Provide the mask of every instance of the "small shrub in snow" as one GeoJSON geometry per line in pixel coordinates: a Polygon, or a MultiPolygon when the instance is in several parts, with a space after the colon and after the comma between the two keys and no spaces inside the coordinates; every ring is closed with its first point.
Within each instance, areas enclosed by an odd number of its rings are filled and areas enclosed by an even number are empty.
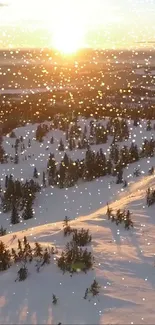
{"type": "Polygon", "coordinates": [[[22,267],[19,269],[17,279],[16,278],[15,282],[18,281],[24,281],[28,276],[28,270],[26,266],[25,266],[23,267],[22,267]]]}
{"type": "Polygon", "coordinates": [[[16,135],[14,131],[13,130],[10,134],[10,138],[16,138],[16,135]]]}
{"type": "Polygon", "coordinates": [[[1,226],[0,231],[0,236],[2,236],[6,235],[6,229],[1,226]]]}
{"type": "Polygon", "coordinates": [[[91,286],[89,287],[91,288],[87,288],[85,292],[85,294],[83,298],[86,299],[91,295],[93,297],[97,296],[99,294],[100,290],[100,286],[96,280],[94,280],[91,286]]]}
{"type": "Polygon", "coordinates": [[[78,247],[72,240],[71,242],[66,245],[66,248],[62,253],[57,263],[59,268],[64,272],[67,271],[72,272],[83,271],[85,272],[91,268],[92,268],[93,264],[93,258],[92,253],[87,251],[87,249],[83,250],[83,249],[78,247]]]}
{"type": "Polygon", "coordinates": [[[154,204],[155,202],[155,190],[153,189],[148,188],[146,195],[146,199],[148,207],[154,204]]]}
{"type": "Polygon", "coordinates": [[[131,219],[131,214],[129,210],[128,210],[124,218],[124,223],[125,229],[129,230],[131,226],[133,229],[133,223],[131,219]]]}
{"type": "Polygon", "coordinates": [[[100,286],[96,280],[94,280],[91,286],[89,291],[93,296],[93,297],[99,294],[100,286]]]}
{"type": "Polygon", "coordinates": [[[79,230],[74,230],[73,236],[73,240],[72,238],[73,242],[77,243],[75,244],[79,246],[84,246],[90,243],[92,239],[92,237],[89,233],[89,229],[87,230],[86,230],[82,228],[82,229],[78,231],[79,230]]]}
{"type": "Polygon", "coordinates": [[[12,251],[12,256],[15,262],[19,262],[24,266],[27,264],[25,263],[32,262],[33,258],[32,249],[26,237],[24,237],[23,241],[18,240],[18,247],[16,251],[13,248],[12,251]]]}
{"type": "Polygon", "coordinates": [[[154,174],[154,167],[152,166],[153,167],[149,169],[148,174],[149,176],[150,174],[150,176],[154,174]]]}
{"type": "Polygon", "coordinates": [[[0,271],[4,271],[8,269],[11,265],[11,256],[10,252],[6,247],[5,245],[1,240],[0,245],[0,271]]]}
{"type": "Polygon", "coordinates": [[[112,207],[111,209],[107,203],[107,212],[106,213],[108,217],[108,221],[110,219],[112,215],[112,210],[113,212],[112,207]]]}
{"type": "Polygon", "coordinates": [[[18,211],[16,206],[14,203],[12,207],[11,218],[11,224],[18,224],[20,222],[19,217],[18,211]]]}
{"type": "Polygon", "coordinates": [[[74,232],[74,229],[70,227],[69,223],[70,219],[66,216],[63,222],[64,231],[64,235],[65,237],[69,235],[73,232],[74,232]]]}
{"type": "Polygon", "coordinates": [[[141,172],[139,168],[136,168],[134,171],[133,175],[137,177],[139,177],[141,174],[141,172]]]}
{"type": "Polygon", "coordinates": [[[52,301],[53,304],[56,305],[58,301],[58,299],[55,294],[53,294],[52,301]]]}
{"type": "Polygon", "coordinates": [[[34,167],[33,177],[36,178],[38,178],[38,172],[36,167],[34,167]]]}
{"type": "Polygon", "coordinates": [[[116,212],[116,214],[112,213],[112,209],[111,211],[108,205],[107,213],[108,217],[109,220],[110,218],[111,222],[115,222],[117,224],[115,225],[124,224],[125,229],[130,230],[128,229],[133,228],[133,223],[131,219],[131,213],[128,209],[127,213],[124,209],[122,212],[119,208],[116,212]]]}
{"type": "Polygon", "coordinates": [[[89,293],[89,289],[87,288],[86,290],[83,298],[86,299],[87,299],[89,293]]]}
{"type": "Polygon", "coordinates": [[[66,227],[69,225],[69,221],[70,221],[69,217],[65,216],[63,223],[63,226],[66,227]]]}
{"type": "Polygon", "coordinates": [[[126,188],[128,185],[127,181],[125,179],[123,183],[123,188],[126,188]]]}
{"type": "Polygon", "coordinates": [[[65,228],[64,226],[64,234],[65,238],[66,236],[71,234],[73,230],[72,229],[70,226],[66,226],[65,228]]]}

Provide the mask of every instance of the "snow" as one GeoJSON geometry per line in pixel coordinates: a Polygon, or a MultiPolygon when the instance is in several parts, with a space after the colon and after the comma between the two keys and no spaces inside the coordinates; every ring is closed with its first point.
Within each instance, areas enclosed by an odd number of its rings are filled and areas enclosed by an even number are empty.
{"type": "MultiPolygon", "coordinates": [[[[147,188],[155,184],[154,176],[148,176],[148,171],[155,163],[155,158],[141,160],[125,169],[124,174],[128,181],[129,186],[123,190],[121,185],[116,185],[113,177],[105,177],[89,182],[80,182],[74,187],[67,189],[61,189],[50,187],[43,189],[38,193],[34,204],[35,218],[10,227],[10,214],[1,213],[0,224],[7,228],[8,234],[2,238],[9,248],[17,246],[17,240],[26,236],[32,245],[36,241],[46,246],[55,246],[58,250],[58,256],[69,240],[63,236],[63,220],[66,215],[71,218],[71,226],[78,228],[89,228],[92,235],[92,249],[95,260],[94,268],[86,274],[80,273],[71,277],[67,273],[63,275],[56,265],[55,256],[51,258],[51,264],[44,267],[38,274],[34,269],[34,265],[29,266],[29,277],[23,282],[15,282],[19,266],[13,266],[7,271],[0,273],[0,324],[56,324],[60,323],[65,324],[154,324],[155,314],[154,306],[155,294],[155,271],[154,267],[155,257],[154,251],[155,241],[155,231],[154,206],[147,208],[145,197],[147,188]],[[107,201],[114,210],[125,208],[131,211],[134,224],[133,230],[126,231],[121,224],[117,227],[106,218],[107,201]],[[95,277],[101,287],[99,296],[88,301],[83,299],[86,288],[92,284],[95,277]],[[139,177],[133,177],[133,169],[139,165],[143,174],[139,177]],[[59,300],[55,307],[52,303],[52,297],[55,293],[59,300]],[[16,235],[14,241],[12,235],[16,235]]],[[[5,175],[11,173],[17,178],[26,180],[32,177],[35,165],[40,174],[39,181],[42,181],[42,171],[46,169],[49,152],[53,152],[58,163],[65,153],[59,152],[57,148],[60,138],[65,139],[63,132],[58,130],[50,131],[44,138],[44,142],[40,144],[35,139],[35,131],[38,124],[29,124],[15,130],[17,137],[23,135],[26,148],[24,154],[19,153],[19,165],[11,163],[0,165],[1,183],[3,188],[5,175]],[[52,136],[56,139],[52,146],[49,142],[52,136]],[[22,159],[28,154],[33,155],[26,161],[22,159]],[[29,137],[31,141],[31,148],[27,147],[29,137]],[[50,150],[45,150],[48,144],[50,150]]],[[[139,148],[145,138],[149,139],[155,135],[155,131],[146,131],[146,121],[144,120],[137,128],[133,126],[133,121],[128,121],[130,128],[130,139],[118,145],[130,145],[134,139],[139,148]]],[[[3,143],[6,152],[14,156],[12,145],[16,140],[5,136],[3,143]]],[[[85,150],[77,149],[71,152],[67,148],[66,153],[73,159],[84,157],[85,150]]],[[[108,155],[108,149],[112,139],[109,136],[108,143],[91,147],[96,151],[102,147],[104,152],[108,155]]],[[[79,122],[82,128],[90,122],[80,118],[79,122]]]]}

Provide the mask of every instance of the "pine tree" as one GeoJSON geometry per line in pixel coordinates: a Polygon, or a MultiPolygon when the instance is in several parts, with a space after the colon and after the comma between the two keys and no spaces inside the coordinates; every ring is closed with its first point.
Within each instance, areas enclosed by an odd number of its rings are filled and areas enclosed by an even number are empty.
{"type": "Polygon", "coordinates": [[[56,163],[55,159],[54,154],[50,153],[48,162],[47,167],[49,179],[50,181],[49,180],[49,185],[50,185],[54,184],[56,173],[56,163]]]}
{"type": "Polygon", "coordinates": [[[17,164],[19,163],[19,157],[17,153],[16,152],[14,159],[14,163],[17,164]]]}
{"type": "Polygon", "coordinates": [[[43,256],[43,249],[41,245],[37,242],[35,244],[34,253],[34,257],[37,258],[42,258],[43,256]]]}
{"type": "Polygon", "coordinates": [[[63,162],[63,160],[60,164],[60,166],[58,172],[58,176],[57,174],[58,178],[57,183],[58,184],[60,188],[63,188],[65,184],[66,171],[66,167],[63,162]]]}
{"type": "Polygon", "coordinates": [[[151,126],[151,121],[149,119],[147,122],[147,126],[146,130],[149,131],[151,131],[152,127],[151,126]]]}
{"type": "Polygon", "coordinates": [[[42,246],[38,243],[36,241],[34,251],[34,255],[33,255],[36,260],[36,264],[37,272],[41,271],[40,270],[41,265],[43,261],[43,250],[42,246]]]}
{"type": "Polygon", "coordinates": [[[50,144],[53,144],[54,143],[54,139],[52,135],[50,142],[50,144]]]}
{"type": "Polygon", "coordinates": [[[69,141],[69,150],[72,151],[73,149],[72,138],[70,138],[69,141]]]}
{"type": "Polygon", "coordinates": [[[14,131],[13,130],[10,134],[10,138],[16,138],[16,135],[14,131]]]}
{"type": "Polygon", "coordinates": [[[18,272],[18,275],[16,281],[18,280],[19,281],[23,281],[27,278],[28,274],[28,270],[26,266],[24,266],[20,268],[18,272]]]}
{"type": "Polygon", "coordinates": [[[46,248],[43,254],[43,261],[41,265],[42,266],[44,266],[46,264],[50,264],[50,258],[51,258],[50,254],[47,249],[48,248],[46,248]]]}
{"type": "Polygon", "coordinates": [[[62,139],[60,139],[60,142],[58,147],[59,151],[64,151],[64,145],[62,139]]]}
{"type": "Polygon", "coordinates": [[[112,174],[112,170],[113,166],[111,160],[107,160],[106,169],[108,175],[111,175],[112,174]]]}
{"type": "Polygon", "coordinates": [[[130,148],[129,151],[129,162],[131,163],[139,160],[139,154],[137,145],[136,145],[133,143],[132,143],[130,148]]]}
{"type": "Polygon", "coordinates": [[[123,170],[119,170],[119,173],[118,171],[117,177],[116,184],[120,184],[123,183],[123,170]]]}
{"type": "Polygon", "coordinates": [[[11,224],[18,224],[20,222],[18,213],[17,209],[15,205],[14,204],[12,208],[11,219],[11,224]]]}
{"type": "Polygon", "coordinates": [[[54,293],[53,296],[52,301],[54,305],[56,305],[58,301],[58,299],[54,293]]]}
{"type": "Polygon", "coordinates": [[[112,207],[111,209],[107,203],[107,212],[106,213],[108,217],[108,219],[110,219],[112,215],[112,207]]]}
{"type": "Polygon", "coordinates": [[[7,158],[5,156],[5,151],[1,143],[0,145],[0,163],[2,163],[2,164],[7,162],[7,158]]]}
{"type": "Polygon", "coordinates": [[[36,167],[34,167],[34,171],[33,176],[34,178],[38,178],[38,172],[36,167]]]}
{"type": "Polygon", "coordinates": [[[69,226],[69,224],[70,218],[66,216],[65,217],[63,223],[63,227],[65,227],[69,226]]]}
{"type": "Polygon", "coordinates": [[[24,220],[27,220],[33,218],[33,213],[32,204],[32,200],[30,199],[28,199],[26,203],[26,207],[25,208],[22,216],[24,220]]]}
{"type": "Polygon", "coordinates": [[[17,138],[15,142],[15,153],[19,152],[18,151],[19,144],[20,140],[17,138]]]}
{"type": "Polygon", "coordinates": [[[68,167],[69,165],[69,158],[67,154],[65,153],[63,160],[65,166],[68,167]]]}
{"type": "Polygon", "coordinates": [[[6,235],[6,229],[1,226],[0,229],[0,236],[2,236],[6,235]]]}
{"type": "Polygon", "coordinates": [[[134,121],[133,125],[136,127],[138,126],[140,121],[139,122],[139,118],[135,118],[134,121]]]}
{"type": "Polygon", "coordinates": [[[28,147],[31,147],[31,140],[29,138],[28,143],[28,147]]]}
{"type": "Polygon", "coordinates": [[[8,251],[4,243],[1,240],[0,245],[0,271],[4,271],[8,269],[11,265],[11,255],[9,249],[8,251]]]}
{"type": "Polygon", "coordinates": [[[84,135],[88,134],[87,133],[87,126],[85,124],[84,131],[84,135]]]}
{"type": "Polygon", "coordinates": [[[85,292],[85,294],[83,298],[86,299],[87,299],[89,291],[88,287],[85,292]]]}
{"type": "Polygon", "coordinates": [[[90,288],[90,294],[91,292],[93,296],[95,296],[99,294],[99,291],[100,287],[97,281],[95,279],[90,288]]]}
{"type": "Polygon", "coordinates": [[[46,187],[46,178],[44,170],[43,173],[43,187],[46,187]]]}
{"type": "Polygon", "coordinates": [[[5,188],[9,187],[8,186],[8,175],[6,175],[5,180],[5,188]]]}

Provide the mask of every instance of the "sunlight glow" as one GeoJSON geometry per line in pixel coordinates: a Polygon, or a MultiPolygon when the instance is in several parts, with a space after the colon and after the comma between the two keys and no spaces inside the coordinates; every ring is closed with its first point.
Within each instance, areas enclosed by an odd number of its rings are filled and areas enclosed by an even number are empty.
{"type": "Polygon", "coordinates": [[[55,13],[54,11],[55,16],[52,22],[51,26],[49,25],[47,30],[51,30],[52,40],[52,44],[56,49],[65,54],[70,54],[75,52],[80,48],[83,46],[86,27],[85,24],[80,6],[75,6],[75,3],[74,5],[69,2],[65,2],[63,6],[61,3],[61,13],[59,7],[55,8],[55,13]]]}
{"type": "Polygon", "coordinates": [[[55,30],[53,34],[53,38],[52,42],[54,47],[59,51],[65,54],[71,54],[75,52],[80,48],[82,47],[83,43],[83,34],[81,30],[77,27],[69,24],[68,23],[65,27],[61,26],[55,30]]]}

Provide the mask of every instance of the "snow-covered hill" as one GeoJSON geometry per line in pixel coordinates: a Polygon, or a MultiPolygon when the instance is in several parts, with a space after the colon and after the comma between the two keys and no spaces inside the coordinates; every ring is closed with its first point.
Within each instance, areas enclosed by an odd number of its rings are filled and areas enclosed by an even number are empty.
{"type": "MultiPolygon", "coordinates": [[[[10,213],[0,213],[0,224],[7,229],[8,234],[1,238],[8,248],[17,247],[17,241],[26,236],[32,245],[37,241],[46,246],[55,246],[59,252],[51,258],[51,264],[43,268],[39,273],[35,272],[32,264],[28,267],[30,274],[24,282],[15,282],[19,265],[12,266],[9,270],[0,273],[0,324],[56,324],[60,323],[65,324],[154,324],[155,314],[154,308],[155,290],[154,246],[155,238],[154,205],[148,208],[146,204],[146,189],[155,186],[154,175],[148,176],[149,167],[155,166],[155,157],[142,159],[124,169],[124,175],[128,182],[128,186],[123,189],[122,184],[116,185],[115,177],[109,176],[98,178],[91,182],[79,182],[74,187],[61,189],[52,186],[41,189],[34,202],[35,218],[25,221],[21,220],[20,224],[10,226],[10,213]],[[92,236],[92,242],[91,247],[95,261],[94,268],[86,273],[75,274],[71,277],[68,273],[62,274],[57,265],[56,259],[70,238],[64,238],[62,221],[66,215],[71,219],[70,225],[77,228],[89,229],[92,236]],[[107,201],[115,212],[118,209],[129,209],[132,213],[132,219],[134,223],[134,228],[128,231],[124,229],[123,224],[118,226],[107,219],[106,213],[107,209],[107,201]],[[95,277],[101,287],[99,296],[88,300],[83,299],[86,288],[92,284],[95,277]],[[133,171],[138,166],[142,172],[141,177],[133,177],[133,171]],[[58,298],[57,306],[52,304],[52,297],[54,293],[58,298]]],[[[2,188],[4,189],[5,175],[11,173],[16,178],[25,180],[33,177],[34,165],[40,174],[38,181],[42,183],[41,174],[46,167],[49,153],[53,152],[58,162],[63,158],[64,152],[57,151],[60,138],[67,144],[62,131],[57,130],[49,132],[44,138],[43,144],[35,141],[35,133],[37,125],[29,125],[14,130],[17,137],[23,136],[25,145],[25,151],[19,154],[19,164],[9,163],[0,165],[1,181],[2,188]],[[51,136],[55,139],[54,144],[50,144],[51,136]],[[31,147],[28,147],[28,139],[31,139],[31,147]],[[25,155],[30,157],[25,161],[25,155]]],[[[141,126],[133,128],[133,122],[129,120],[130,132],[129,140],[119,143],[119,146],[130,145],[134,139],[139,148],[145,138],[150,139],[155,136],[155,130],[146,131],[146,121],[142,121],[141,126]]],[[[7,136],[2,139],[5,152],[13,156],[15,140],[7,136]]],[[[109,136],[106,144],[92,146],[92,149],[98,151],[101,147],[108,157],[112,137],[109,136]]],[[[65,150],[73,160],[84,156],[86,150],[78,149],[71,151],[65,150]]],[[[80,119],[81,128],[86,124],[89,130],[89,121],[80,119]]]]}

